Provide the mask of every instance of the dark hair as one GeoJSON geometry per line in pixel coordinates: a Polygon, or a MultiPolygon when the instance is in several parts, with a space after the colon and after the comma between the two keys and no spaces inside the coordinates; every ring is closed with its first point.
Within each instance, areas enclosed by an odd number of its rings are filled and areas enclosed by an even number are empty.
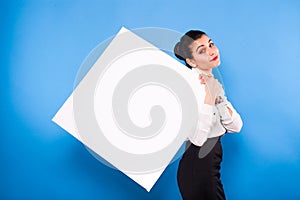
{"type": "Polygon", "coordinates": [[[181,60],[184,60],[187,67],[191,69],[192,68],[186,61],[187,58],[193,58],[191,48],[190,50],[190,45],[196,40],[200,38],[204,35],[206,35],[206,33],[202,31],[198,30],[190,30],[181,37],[180,42],[177,43],[174,48],[174,53],[177,58],[181,60]]]}

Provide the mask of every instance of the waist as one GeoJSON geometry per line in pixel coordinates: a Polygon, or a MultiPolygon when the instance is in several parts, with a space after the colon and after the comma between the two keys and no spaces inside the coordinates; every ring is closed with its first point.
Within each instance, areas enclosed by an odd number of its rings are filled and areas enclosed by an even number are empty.
{"type": "MultiPolygon", "coordinates": [[[[186,143],[186,149],[190,147],[194,148],[195,149],[199,149],[207,145],[210,141],[211,140],[215,139],[213,138],[207,138],[209,139],[205,142],[204,143],[202,146],[199,146],[195,144],[190,140],[187,140],[186,143]]],[[[217,140],[214,144],[216,143],[220,143],[221,137],[225,136],[223,135],[220,136],[214,138],[218,139],[217,140]]]]}

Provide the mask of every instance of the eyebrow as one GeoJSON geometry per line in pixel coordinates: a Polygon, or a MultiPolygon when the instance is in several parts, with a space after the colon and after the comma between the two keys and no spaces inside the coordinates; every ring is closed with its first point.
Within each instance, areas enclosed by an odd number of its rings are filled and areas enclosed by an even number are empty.
{"type": "MultiPolygon", "coordinates": [[[[196,52],[197,52],[199,48],[204,46],[205,45],[201,45],[197,47],[196,52]]],[[[213,40],[209,39],[208,43],[209,43],[213,40]]]]}

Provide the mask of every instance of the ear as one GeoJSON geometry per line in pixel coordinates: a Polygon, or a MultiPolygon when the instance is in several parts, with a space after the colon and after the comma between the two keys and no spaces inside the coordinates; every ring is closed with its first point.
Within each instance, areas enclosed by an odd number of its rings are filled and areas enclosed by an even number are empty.
{"type": "Polygon", "coordinates": [[[197,65],[194,63],[193,59],[191,59],[187,58],[186,60],[187,64],[194,68],[196,68],[197,65]]]}

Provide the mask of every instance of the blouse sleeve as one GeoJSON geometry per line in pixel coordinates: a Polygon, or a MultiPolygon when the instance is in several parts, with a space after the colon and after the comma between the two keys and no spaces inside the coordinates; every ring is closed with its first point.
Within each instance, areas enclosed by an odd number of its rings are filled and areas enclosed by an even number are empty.
{"type": "Polygon", "coordinates": [[[241,128],[242,128],[243,124],[242,120],[240,116],[229,101],[228,101],[226,97],[224,95],[224,101],[221,103],[216,105],[217,109],[219,113],[221,122],[224,128],[229,132],[233,133],[240,132],[241,128]],[[228,109],[229,108],[232,112],[232,116],[230,113],[228,109]]]}
{"type": "Polygon", "coordinates": [[[215,119],[214,111],[213,106],[205,104],[204,103],[200,111],[198,124],[195,133],[190,134],[189,138],[194,144],[198,146],[202,146],[207,139],[208,136],[214,123],[215,119]]]}

